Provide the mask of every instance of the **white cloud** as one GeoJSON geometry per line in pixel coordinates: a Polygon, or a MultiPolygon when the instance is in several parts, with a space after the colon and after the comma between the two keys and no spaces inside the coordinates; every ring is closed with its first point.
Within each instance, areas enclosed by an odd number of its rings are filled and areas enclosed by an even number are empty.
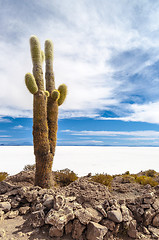
{"type": "Polygon", "coordinates": [[[93,136],[108,137],[125,136],[141,137],[146,138],[159,138],[159,132],[157,131],[147,131],[149,130],[141,131],[87,131],[89,130],[81,131],[75,131],[67,129],[65,130],[61,130],[61,132],[67,133],[72,135],[89,136],[93,136]]]}
{"type": "Polygon", "coordinates": [[[54,67],[56,87],[62,83],[68,84],[68,95],[65,103],[61,108],[59,118],[83,117],[100,118],[101,111],[112,110],[120,117],[116,119],[135,121],[142,121],[159,123],[157,111],[159,96],[157,98],[157,89],[154,95],[152,93],[159,85],[152,73],[149,73],[145,70],[159,60],[159,7],[157,3],[148,0],[139,2],[135,0],[131,2],[127,0],[122,1],[86,1],[81,0],[79,2],[71,0],[57,2],[57,1],[40,0],[24,5],[20,13],[18,6],[10,4],[4,6],[2,11],[7,11],[7,15],[3,14],[3,24],[5,23],[5,33],[0,39],[0,60],[1,64],[0,69],[1,86],[0,105],[1,116],[24,117],[32,117],[32,96],[28,93],[24,83],[24,75],[32,69],[29,46],[29,36],[33,34],[38,35],[43,47],[45,39],[49,38],[53,40],[55,49],[54,54],[54,67]],[[131,104],[127,103],[123,104],[123,101],[128,100],[131,95],[135,95],[135,92],[153,102],[152,104],[142,103],[131,104]],[[147,78],[146,84],[142,81],[136,82],[130,81],[129,77],[134,74],[140,74],[147,78]],[[142,53],[128,58],[121,54],[135,49],[142,53]],[[111,60],[119,56],[121,56],[115,66],[111,60]],[[156,85],[150,85],[154,80],[156,85]],[[144,59],[146,53],[148,58],[144,59]],[[122,77],[118,74],[122,72],[122,77]],[[152,76],[153,80],[148,78],[152,76]],[[13,12],[17,13],[16,17],[13,12]]]}
{"type": "Polygon", "coordinates": [[[16,125],[18,126],[14,126],[13,129],[21,129],[25,128],[21,125],[16,125]]]}

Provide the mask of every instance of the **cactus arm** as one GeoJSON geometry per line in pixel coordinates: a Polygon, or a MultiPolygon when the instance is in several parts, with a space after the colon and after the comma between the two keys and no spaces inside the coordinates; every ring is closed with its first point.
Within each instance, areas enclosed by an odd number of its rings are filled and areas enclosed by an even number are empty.
{"type": "Polygon", "coordinates": [[[58,120],[58,104],[56,100],[55,99],[56,92],[55,88],[55,84],[53,70],[53,45],[51,40],[46,40],[45,43],[45,56],[46,70],[45,74],[46,84],[46,90],[49,91],[50,95],[47,102],[47,117],[49,133],[49,136],[48,136],[50,144],[50,152],[54,157],[56,144],[57,138],[58,120]]]}
{"type": "Polygon", "coordinates": [[[44,91],[43,73],[42,68],[42,63],[41,50],[40,43],[37,37],[35,36],[31,36],[30,41],[30,46],[32,59],[33,65],[33,74],[35,78],[38,88],[39,91],[44,91]]]}
{"type": "Polygon", "coordinates": [[[54,101],[58,101],[58,100],[60,96],[60,92],[57,90],[53,90],[51,93],[51,97],[53,100],[54,101]]]}
{"type": "Polygon", "coordinates": [[[34,77],[31,73],[27,73],[25,76],[25,83],[27,87],[31,94],[36,94],[38,90],[38,86],[37,85],[34,77]]]}
{"type": "Polygon", "coordinates": [[[67,86],[65,84],[61,84],[58,89],[58,90],[60,93],[60,98],[58,100],[58,106],[62,105],[66,98],[67,92],[67,86]]]}
{"type": "Polygon", "coordinates": [[[51,92],[55,89],[55,85],[53,69],[53,44],[51,40],[46,40],[45,43],[45,56],[46,70],[45,74],[46,84],[46,90],[50,92],[51,95],[51,92]]]}

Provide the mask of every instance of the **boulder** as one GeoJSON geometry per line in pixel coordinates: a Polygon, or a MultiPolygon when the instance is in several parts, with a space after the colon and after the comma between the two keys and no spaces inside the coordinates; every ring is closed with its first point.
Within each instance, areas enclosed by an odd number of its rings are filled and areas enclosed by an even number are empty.
{"type": "Polygon", "coordinates": [[[102,205],[97,205],[96,207],[96,211],[97,209],[106,219],[107,215],[107,214],[102,205]]]}
{"type": "Polygon", "coordinates": [[[8,202],[0,202],[0,209],[5,212],[6,212],[10,211],[11,207],[11,204],[8,202]]]}
{"type": "Polygon", "coordinates": [[[90,221],[93,216],[92,215],[90,212],[83,208],[81,209],[79,209],[74,212],[76,218],[78,218],[81,223],[85,225],[87,225],[90,221]]]}
{"type": "Polygon", "coordinates": [[[132,214],[128,208],[123,204],[121,206],[122,217],[122,221],[126,221],[124,222],[128,221],[128,223],[131,219],[132,221],[132,214]]]}
{"type": "Polygon", "coordinates": [[[151,208],[152,209],[147,209],[144,214],[144,225],[146,226],[150,225],[155,214],[155,211],[151,208]]]}
{"type": "Polygon", "coordinates": [[[79,240],[82,235],[83,232],[86,227],[85,225],[81,224],[81,223],[78,219],[74,219],[72,229],[72,238],[75,239],[79,240]]]}
{"type": "Polygon", "coordinates": [[[150,225],[149,224],[148,229],[151,233],[155,235],[159,238],[159,229],[154,227],[150,225]]]}
{"type": "Polygon", "coordinates": [[[69,222],[65,225],[65,234],[67,235],[71,233],[72,232],[73,224],[71,221],[69,222]]]}
{"type": "Polygon", "coordinates": [[[30,210],[30,207],[28,206],[23,206],[25,207],[21,207],[19,208],[19,212],[22,216],[23,215],[27,214],[30,210]]]}
{"type": "Polygon", "coordinates": [[[39,210],[39,211],[32,212],[30,219],[30,223],[33,227],[34,228],[43,226],[45,222],[44,219],[45,219],[45,215],[43,210],[39,210]]]}
{"type": "Polygon", "coordinates": [[[56,210],[58,210],[64,206],[65,202],[65,198],[61,195],[55,195],[54,200],[54,204],[53,208],[56,210]]]}
{"type": "Polygon", "coordinates": [[[13,211],[11,211],[6,214],[7,216],[7,218],[11,219],[15,218],[19,215],[19,211],[17,210],[13,211]]]}
{"type": "Polygon", "coordinates": [[[49,236],[52,237],[62,237],[63,235],[63,229],[61,230],[60,231],[57,227],[53,226],[49,229],[49,236]]]}
{"type": "Polygon", "coordinates": [[[100,212],[91,207],[87,208],[86,207],[86,211],[88,211],[91,215],[91,221],[98,223],[99,222],[102,220],[103,216],[100,212]]]}
{"type": "Polygon", "coordinates": [[[102,240],[103,238],[106,234],[108,230],[106,226],[103,226],[99,224],[94,222],[90,222],[87,228],[87,232],[86,234],[87,240],[102,240]]]}
{"type": "Polygon", "coordinates": [[[50,224],[56,227],[60,230],[62,230],[65,225],[71,220],[73,220],[75,216],[74,215],[72,208],[66,206],[62,209],[60,209],[57,211],[53,209],[50,210],[46,216],[45,221],[46,224],[50,224]]]}
{"type": "Polygon", "coordinates": [[[123,222],[122,221],[122,215],[120,209],[116,209],[118,210],[112,210],[107,212],[108,219],[109,219],[117,223],[123,222]]]}
{"type": "Polygon", "coordinates": [[[134,239],[137,238],[137,232],[136,227],[137,225],[136,220],[131,220],[129,225],[127,233],[129,237],[134,238],[134,239]]]}
{"type": "Polygon", "coordinates": [[[155,227],[159,227],[159,214],[157,214],[153,219],[152,225],[155,227]]]}
{"type": "Polygon", "coordinates": [[[107,227],[109,229],[107,230],[113,231],[115,228],[115,222],[112,221],[108,219],[104,219],[99,223],[102,225],[107,227]]]}

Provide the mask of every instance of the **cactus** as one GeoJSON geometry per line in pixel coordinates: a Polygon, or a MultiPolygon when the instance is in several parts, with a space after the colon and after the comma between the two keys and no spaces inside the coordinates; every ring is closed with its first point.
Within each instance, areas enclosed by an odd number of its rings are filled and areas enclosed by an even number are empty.
{"type": "Polygon", "coordinates": [[[53,158],[55,154],[56,143],[57,135],[58,110],[58,106],[62,104],[66,97],[67,92],[67,88],[65,84],[59,86],[58,90],[55,89],[55,84],[53,70],[53,45],[51,40],[45,40],[45,54],[41,49],[39,39],[35,36],[31,36],[30,41],[31,54],[32,58],[33,68],[33,75],[28,72],[25,76],[25,82],[28,89],[33,95],[33,135],[34,151],[36,163],[35,180],[35,184],[43,188],[49,188],[53,186],[52,170],[53,158]],[[42,67],[44,59],[46,64],[45,71],[46,91],[44,87],[43,72],[42,67]]]}

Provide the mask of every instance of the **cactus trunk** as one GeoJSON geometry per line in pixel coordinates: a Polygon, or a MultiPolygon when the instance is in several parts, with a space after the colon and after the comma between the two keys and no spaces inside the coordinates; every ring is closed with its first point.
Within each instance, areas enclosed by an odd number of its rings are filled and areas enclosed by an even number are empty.
{"type": "MultiPolygon", "coordinates": [[[[57,137],[58,115],[58,101],[60,98],[60,92],[54,88],[55,86],[53,70],[53,46],[51,41],[47,40],[45,43],[45,51],[46,71],[45,75],[46,81],[46,92],[44,89],[43,73],[42,68],[42,63],[44,59],[44,55],[41,50],[39,41],[34,35],[30,40],[32,60],[33,64],[33,76],[29,73],[25,75],[25,82],[28,89],[34,96],[33,101],[33,135],[34,151],[36,163],[35,184],[43,188],[52,188],[53,184],[52,170],[53,158],[55,154],[55,150],[57,137]]],[[[65,99],[67,91],[65,85],[64,95],[62,92],[61,97],[65,99]]]]}

